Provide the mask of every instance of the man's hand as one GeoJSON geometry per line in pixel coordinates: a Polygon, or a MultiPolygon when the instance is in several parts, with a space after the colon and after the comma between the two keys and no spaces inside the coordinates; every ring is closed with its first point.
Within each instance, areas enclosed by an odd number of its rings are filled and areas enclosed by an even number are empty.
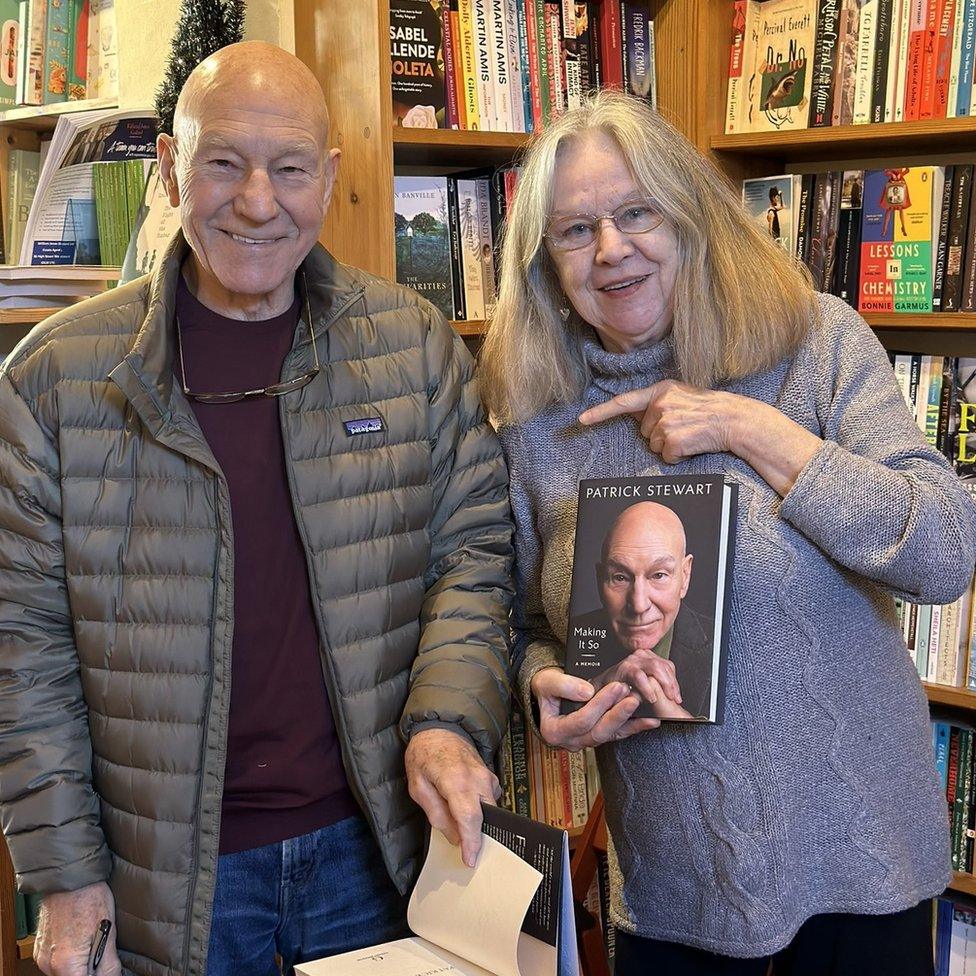
{"type": "Polygon", "coordinates": [[[75,891],[49,894],[42,899],[38,928],[33,951],[34,960],[41,971],[48,976],[88,976],[88,961],[92,942],[102,919],[109,919],[113,923],[102,959],[97,970],[97,976],[121,976],[122,968],[116,949],[116,938],[114,900],[107,883],[97,883],[75,891]]]}
{"type": "Polygon", "coordinates": [[[482,801],[494,804],[501,795],[500,785],[494,773],[486,767],[473,745],[461,735],[445,729],[427,729],[413,735],[406,749],[405,762],[410,796],[424,811],[432,827],[441,831],[452,844],[460,843],[463,862],[470,867],[475,866],[482,842],[482,801]]]}
{"type": "MultiPolygon", "coordinates": [[[[531,689],[539,703],[540,715],[540,730],[545,741],[551,746],[574,751],[625,738],[638,732],[658,728],[661,722],[655,718],[631,718],[642,699],[621,681],[612,681],[595,693],[591,684],[583,679],[567,675],[559,668],[547,668],[536,673],[531,682],[531,689]],[[579,709],[567,715],[560,715],[560,699],[587,703],[579,709]]],[[[648,683],[654,683],[654,678],[648,678],[648,683]]],[[[665,696],[658,686],[661,697],[665,696]]]]}
{"type": "Polygon", "coordinates": [[[641,649],[631,653],[619,664],[614,675],[615,680],[625,683],[641,694],[648,703],[653,704],[657,703],[660,693],[676,704],[681,704],[682,698],[674,664],[668,659],[664,659],[650,649],[641,649]]]}

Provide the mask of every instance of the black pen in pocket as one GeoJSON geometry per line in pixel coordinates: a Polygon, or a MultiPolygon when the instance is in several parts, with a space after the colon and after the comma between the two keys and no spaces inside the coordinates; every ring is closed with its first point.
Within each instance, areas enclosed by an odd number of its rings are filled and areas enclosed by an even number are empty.
{"type": "Polygon", "coordinates": [[[88,976],[94,976],[99,965],[103,957],[112,923],[109,919],[102,919],[99,923],[98,928],[93,938],[90,951],[88,963],[88,976]]]}

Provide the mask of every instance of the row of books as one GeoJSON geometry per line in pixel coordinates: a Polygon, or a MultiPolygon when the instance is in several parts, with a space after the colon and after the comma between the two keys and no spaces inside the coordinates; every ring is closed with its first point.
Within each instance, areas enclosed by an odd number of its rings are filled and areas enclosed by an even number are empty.
{"type": "Polygon", "coordinates": [[[506,169],[491,175],[470,174],[447,177],[397,176],[394,182],[394,211],[397,281],[414,289],[437,306],[448,319],[478,321],[490,317],[496,298],[495,240],[517,179],[517,169],[506,169]]]}
{"type": "Polygon", "coordinates": [[[585,826],[591,808],[600,788],[595,756],[592,749],[573,753],[548,747],[536,736],[526,730],[518,704],[513,707],[509,730],[503,742],[501,757],[502,805],[516,813],[562,829],[573,830],[585,826]]]}
{"type": "Polygon", "coordinates": [[[881,170],[851,170],[800,175],[791,174],[744,181],[743,204],[758,224],[787,250],[808,265],[817,289],[837,295],[862,312],[976,312],[976,195],[972,191],[974,165],[962,164],[954,166],[895,166],[881,170]]]}
{"type": "MultiPolygon", "coordinates": [[[[946,456],[967,488],[976,495],[976,373],[976,358],[889,353],[895,375],[906,401],[927,441],[946,456]]],[[[976,601],[972,588],[952,605],[921,605],[898,600],[896,604],[910,656],[923,680],[948,686],[976,688],[976,601]]]]}
{"type": "Polygon", "coordinates": [[[725,129],[728,133],[947,118],[976,114],[976,88],[973,84],[976,29],[976,0],[736,0],[734,7],[725,129]]]}
{"type": "Polygon", "coordinates": [[[390,7],[390,37],[394,120],[399,126],[531,133],[539,130],[560,113],[579,106],[588,93],[601,87],[617,87],[656,104],[654,29],[646,2],[627,0],[579,3],[568,0],[392,0],[390,7]]]}
{"type": "Polygon", "coordinates": [[[935,955],[935,976],[966,976],[976,969],[976,905],[971,898],[957,895],[945,895],[936,900],[934,907],[935,955]]]}
{"type": "Polygon", "coordinates": [[[118,98],[118,59],[114,0],[0,0],[0,24],[2,28],[0,55],[0,107],[55,104],[66,101],[100,98],[118,98]]]}

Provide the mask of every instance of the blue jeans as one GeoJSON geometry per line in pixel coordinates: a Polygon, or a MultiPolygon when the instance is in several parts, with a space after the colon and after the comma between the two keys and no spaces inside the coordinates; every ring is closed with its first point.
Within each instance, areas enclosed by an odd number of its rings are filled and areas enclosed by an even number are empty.
{"type": "Polygon", "coordinates": [[[276,976],[280,972],[291,974],[294,964],[407,936],[405,898],[400,895],[387,874],[378,848],[362,816],[354,816],[306,835],[249,850],[219,856],[206,976],[276,976]],[[281,957],[281,971],[276,961],[276,954],[281,957]]]}

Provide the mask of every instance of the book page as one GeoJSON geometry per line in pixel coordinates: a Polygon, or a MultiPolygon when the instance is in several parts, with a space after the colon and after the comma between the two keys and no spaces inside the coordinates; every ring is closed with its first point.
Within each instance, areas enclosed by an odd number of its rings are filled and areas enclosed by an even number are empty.
{"type": "Polygon", "coordinates": [[[495,976],[487,971],[419,938],[409,938],[372,947],[341,954],[296,966],[296,976],[495,976]]]}
{"type": "Polygon", "coordinates": [[[536,976],[535,972],[519,970],[519,939],[523,920],[542,878],[540,873],[491,837],[485,835],[477,866],[474,870],[464,865],[458,848],[450,844],[438,830],[431,833],[430,850],[408,905],[408,924],[417,935],[499,976],[536,976]]]}

